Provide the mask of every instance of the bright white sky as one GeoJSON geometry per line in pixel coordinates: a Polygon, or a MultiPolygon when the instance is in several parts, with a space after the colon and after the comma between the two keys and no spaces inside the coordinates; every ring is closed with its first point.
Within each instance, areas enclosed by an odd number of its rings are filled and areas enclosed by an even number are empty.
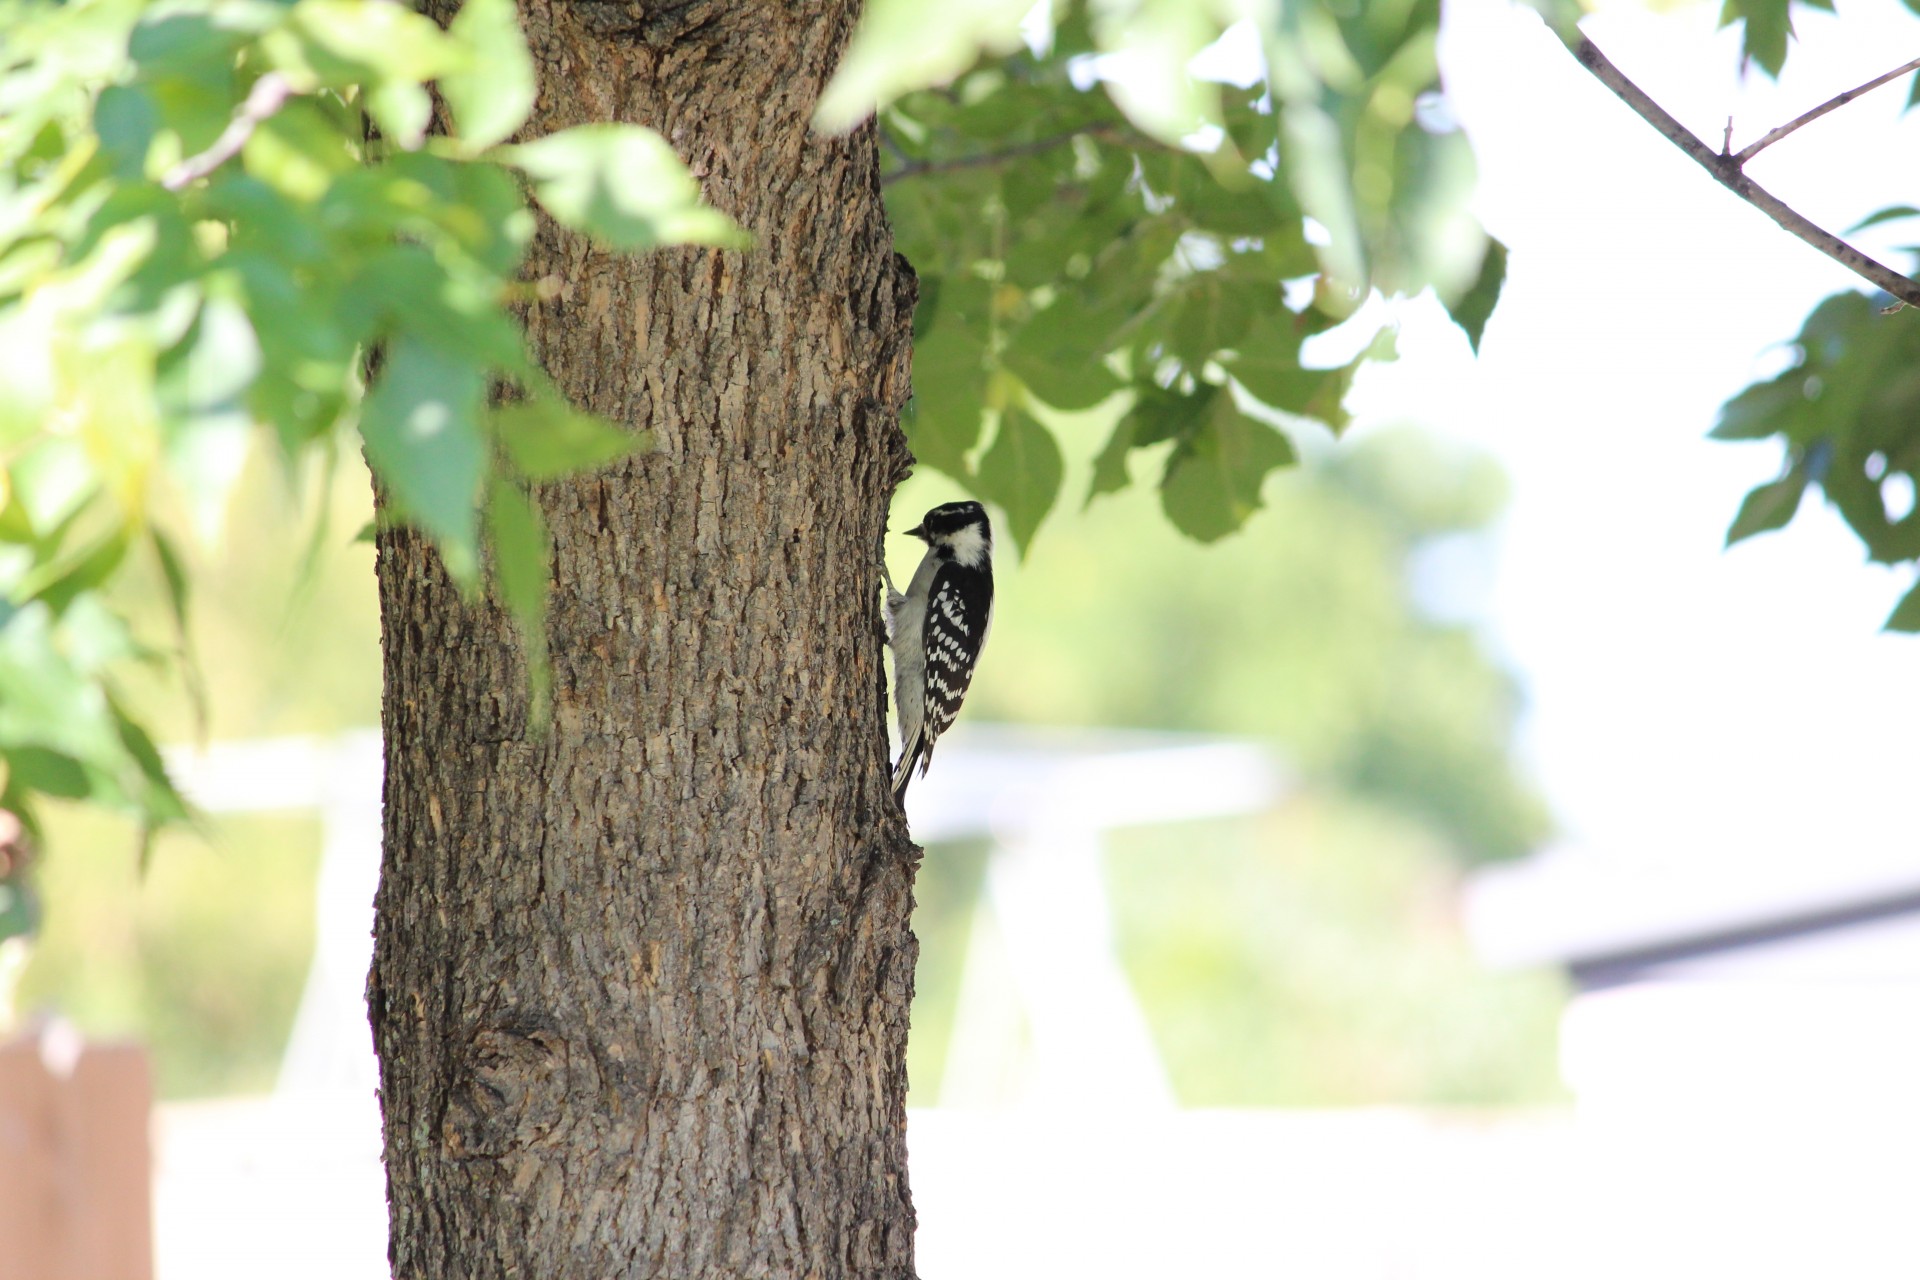
{"type": "MultiPolygon", "coordinates": [[[[1454,0],[1440,51],[1451,98],[1481,159],[1481,217],[1513,250],[1507,287],[1475,364],[1460,337],[1414,305],[1403,310],[1402,360],[1367,377],[1353,400],[1362,421],[1420,420],[1490,448],[1512,473],[1514,496],[1496,563],[1481,578],[1493,636],[1520,673],[1528,696],[1527,750],[1572,843],[1612,860],[1723,856],[1762,875],[1786,859],[1919,859],[1911,800],[1920,776],[1920,640],[1878,633],[1906,577],[1871,565],[1835,513],[1811,497],[1790,529],[1722,551],[1723,533],[1747,487],[1777,474],[1778,448],[1706,441],[1723,399],[1782,365],[1778,348],[1819,298],[1860,282],[1722,189],[1574,63],[1531,13],[1502,0],[1454,0]]],[[[1717,2],[1658,16],[1620,5],[1587,20],[1586,31],[1628,75],[1715,147],[1731,112],[1736,148],[1821,101],[1920,53],[1920,21],[1893,0],[1841,0],[1838,17],[1797,10],[1800,36],[1782,83],[1738,75],[1737,34],[1713,31],[1717,2]]],[[[1920,111],[1904,121],[1905,79],[1831,114],[1756,158],[1751,175],[1820,224],[1838,232],[1885,204],[1919,203],[1920,111]]],[[[1893,225],[1860,242],[1899,268],[1910,264],[1891,247],[1920,237],[1920,225],[1893,225]]],[[[1433,567],[1457,586],[1475,576],[1443,558],[1433,567]]]]}

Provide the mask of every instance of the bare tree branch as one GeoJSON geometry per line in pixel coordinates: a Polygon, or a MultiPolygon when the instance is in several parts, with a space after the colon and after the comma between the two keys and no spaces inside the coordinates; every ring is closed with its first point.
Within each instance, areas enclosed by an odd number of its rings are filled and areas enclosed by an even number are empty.
{"type": "Polygon", "coordinates": [[[1653,127],[1730,190],[1772,218],[1776,223],[1906,304],[1920,306],[1920,283],[1900,274],[1819,227],[1743,174],[1739,156],[1716,154],[1633,83],[1583,34],[1572,47],[1577,60],[1653,127]]]}
{"type": "Polygon", "coordinates": [[[270,72],[256,81],[242,107],[215,141],[207,149],[176,164],[162,177],[161,184],[166,190],[178,192],[194,182],[209,175],[238,154],[259,124],[278,112],[292,94],[292,86],[286,78],[277,72],[270,72]]]}
{"type": "Polygon", "coordinates": [[[1803,126],[1876,88],[1910,72],[1920,69],[1920,58],[1916,58],[1874,79],[1840,94],[1789,122],[1772,130],[1734,155],[1734,159],[1743,166],[1761,151],[1803,126]]]}

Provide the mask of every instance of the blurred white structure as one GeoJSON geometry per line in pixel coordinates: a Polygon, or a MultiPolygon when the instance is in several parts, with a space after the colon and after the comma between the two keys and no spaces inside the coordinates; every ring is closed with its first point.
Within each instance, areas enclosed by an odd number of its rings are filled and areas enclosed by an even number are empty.
{"type": "MultiPolygon", "coordinates": [[[[970,944],[944,1102],[1045,1113],[1049,1124],[1026,1132],[1024,1158],[1038,1168],[1086,1158],[1090,1133],[1121,1143],[1116,1116],[1130,1128],[1154,1113],[1172,1117],[1173,1095],[1114,945],[1101,859],[1101,834],[1114,827],[1245,814],[1269,807],[1281,794],[1283,778],[1266,752],[1252,745],[1163,734],[1049,732],[974,728],[945,739],[937,767],[908,794],[914,834],[923,843],[984,838],[992,842],[985,891],[970,944]],[[1071,1139],[1071,1151],[1042,1157],[1049,1144],[1071,1139]]],[[[186,794],[208,813],[311,810],[324,824],[315,955],[273,1100],[174,1106],[162,1117],[157,1204],[160,1280],[214,1280],[269,1271],[282,1279],[349,1280],[383,1274],[385,1227],[373,1056],[363,997],[380,852],[381,749],[377,734],[363,731],[328,740],[297,738],[219,745],[202,754],[171,752],[167,763],[186,794]]],[[[915,1170],[927,1180],[916,1200],[928,1229],[923,1270],[928,1277],[972,1275],[951,1259],[982,1256],[978,1235],[958,1228],[1007,1187],[1000,1175],[1022,1145],[993,1125],[931,1121],[919,1112],[914,1123],[915,1170]]],[[[1113,1185],[1164,1165],[1142,1150],[1138,1162],[1117,1158],[1079,1177],[1084,1211],[1105,1213],[1113,1185]]]]}
{"type": "Polygon", "coordinates": [[[363,995],[372,952],[373,900],[379,876],[383,763],[379,733],[368,729],[328,739],[299,737],[213,744],[205,751],[170,750],[165,756],[171,776],[194,805],[211,814],[287,811],[316,811],[322,823],[322,857],[316,893],[315,952],[278,1082],[281,1093],[340,1091],[370,1097],[379,1083],[363,995]]]}
{"type": "Polygon", "coordinates": [[[1175,1100],[1115,948],[1101,859],[1103,831],[1122,826],[1177,822],[1258,812],[1278,800],[1282,780],[1268,753],[1253,745],[1164,734],[969,727],[944,740],[937,768],[907,792],[914,838],[924,844],[983,837],[991,841],[984,900],[976,913],[941,1093],[941,1106],[1028,1105],[1051,1108],[1170,1108],[1175,1100]]]}
{"type": "Polygon", "coordinates": [[[1562,1043],[1563,1074],[1583,1108],[1625,1113],[1713,1111],[1753,1107],[1834,1117],[1850,1112],[1920,1117],[1920,850],[1832,848],[1819,859],[1606,858],[1570,849],[1478,874],[1468,888],[1468,929],[1480,952],[1494,964],[1551,964],[1563,967],[1579,991],[1566,1014],[1562,1043]]]}
{"type": "Polygon", "coordinates": [[[1562,1019],[1562,1074],[1577,1100],[1581,1137],[1592,1168],[1617,1172],[1604,1203],[1667,1259],[1655,1274],[1884,1277],[1920,1275],[1920,1247],[1911,1230],[1913,1204],[1920,1200],[1920,853],[1895,848],[1873,853],[1836,845],[1800,862],[1761,858],[1611,857],[1567,850],[1475,876],[1466,901],[1469,930],[1482,954],[1495,963],[1560,965],[1578,989],[1562,1019]]]}

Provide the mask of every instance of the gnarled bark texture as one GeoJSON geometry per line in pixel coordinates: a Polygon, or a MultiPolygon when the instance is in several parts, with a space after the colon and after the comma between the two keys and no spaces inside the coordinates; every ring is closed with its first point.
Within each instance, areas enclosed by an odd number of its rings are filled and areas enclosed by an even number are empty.
{"type": "MultiPolygon", "coordinates": [[[[700,177],[707,197],[757,238],[752,251],[675,250],[626,259],[542,224],[531,267],[560,286],[526,315],[533,350],[575,402],[654,436],[656,448],[603,474],[542,489],[554,540],[554,724],[543,736],[528,727],[519,647],[496,609],[462,605],[421,540],[385,532],[378,561],[385,641],[386,843],[369,1000],[381,1065],[394,1272],[405,1280],[499,1277],[910,1277],[914,1220],[904,1172],[904,1049],[916,947],[908,926],[913,850],[888,794],[876,579],[887,500],[906,460],[896,416],[905,398],[913,277],[892,253],[869,130],[831,140],[810,134],[807,119],[854,23],[856,4],[523,0],[523,16],[542,78],[531,136],[596,119],[638,122],[661,131],[700,177]]],[[[444,21],[454,0],[426,3],[444,21]]]]}

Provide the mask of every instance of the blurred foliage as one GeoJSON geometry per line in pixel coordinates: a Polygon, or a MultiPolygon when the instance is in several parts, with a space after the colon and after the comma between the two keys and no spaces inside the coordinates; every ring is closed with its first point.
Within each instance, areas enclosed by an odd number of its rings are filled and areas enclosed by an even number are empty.
{"type": "MultiPolygon", "coordinates": [[[[1831,296],[1816,306],[1789,347],[1790,366],[1778,376],[1746,389],[1725,404],[1712,437],[1733,442],[1777,438],[1784,452],[1780,476],[1749,491],[1727,531],[1728,544],[1788,525],[1810,485],[1819,488],[1860,538],[1872,562],[1892,564],[1920,563],[1920,511],[1916,511],[1915,486],[1920,480],[1920,321],[1889,297],[1850,292],[1831,296]]],[[[1740,24],[1742,62],[1777,78],[1790,54],[1795,7],[1833,12],[1832,0],[1724,0],[1720,25],[1740,24]]],[[[1887,630],[1920,632],[1920,585],[1915,585],[1897,605],[1885,624],[1887,630]]],[[[1912,205],[1898,205],[1874,213],[1849,231],[1920,216],[1912,205]]],[[[1914,74],[1907,107],[1920,103],[1920,73],[1914,74]]],[[[1909,8],[1920,13],[1920,0],[1904,0],[1909,8]]]]}
{"type": "Polygon", "coordinates": [[[1171,441],[1154,479],[1166,518],[1191,537],[1212,542],[1239,527],[1257,506],[1264,476],[1296,461],[1284,424],[1309,419],[1338,429],[1345,390],[1362,361],[1391,355],[1391,333],[1329,367],[1303,359],[1303,343],[1352,313],[1374,291],[1403,295],[1433,287],[1475,344],[1499,293],[1506,256],[1466,211],[1474,170],[1467,142],[1438,105],[1437,5],[1197,4],[1184,0],[1062,6],[1054,30],[1017,39],[1021,15],[1008,10],[995,33],[984,9],[950,20],[996,56],[970,69],[947,58],[952,83],[922,89],[932,70],[913,60],[926,35],[879,0],[820,110],[834,124],[856,105],[878,98],[888,207],[899,248],[921,275],[913,405],[906,424],[915,455],[1004,509],[1007,529],[1024,551],[1063,486],[1058,442],[1043,428],[1047,410],[1081,410],[1117,396],[1125,406],[1087,491],[1099,495],[1128,483],[1130,452],[1171,441]],[[1218,79],[1195,74],[1189,64],[1217,40],[1218,79]]]}
{"type": "Polygon", "coordinates": [[[1556,1024],[1565,998],[1563,976],[1551,971],[1489,975],[1473,959],[1455,916],[1457,877],[1429,829],[1334,794],[1309,792],[1256,822],[1212,823],[1114,833],[1108,863],[1121,954],[1182,1104],[1191,1106],[1516,1105],[1559,1100],[1556,1024]]]}
{"type": "Polygon", "coordinates": [[[542,690],[547,536],[526,482],[605,462],[639,438],[574,411],[529,356],[508,307],[532,294],[516,279],[533,223],[523,186],[561,223],[627,249],[669,243],[741,244],[736,228],[699,202],[697,187],[663,140],[639,128],[601,124],[504,147],[534,105],[534,73],[511,0],[469,0],[447,31],[405,6],[374,0],[0,0],[0,437],[0,805],[34,826],[40,798],[83,800],[131,814],[147,829],[188,817],[122,687],[127,671],[168,651],[136,637],[104,591],[123,570],[149,562],[162,574],[177,629],[193,595],[182,533],[215,529],[257,423],[266,426],[290,468],[341,450],[350,427],[381,479],[390,515],[424,529],[456,582],[477,591],[484,542],[505,604],[530,636],[535,701],[542,690]],[[380,348],[381,377],[362,404],[362,361],[380,348]],[[430,140],[433,84],[453,126],[430,140]],[[512,387],[511,404],[489,406],[489,385],[512,387]]]}
{"type": "MultiPolygon", "coordinates": [[[[1725,404],[1712,434],[1716,439],[1742,441],[1778,437],[1786,454],[1780,478],[1755,487],[1746,497],[1727,535],[1728,544],[1788,525],[1809,485],[1820,488],[1862,541],[1872,562],[1893,564],[1920,561],[1920,507],[1914,502],[1920,479],[1920,320],[1909,307],[1889,310],[1858,292],[1830,296],[1817,307],[1790,346],[1790,366],[1775,378],[1752,386],[1725,404]]],[[[1914,587],[1897,606],[1885,625],[1892,630],[1920,632],[1920,586],[1914,587]]]]}
{"type": "MultiPolygon", "coordinates": [[[[1555,1034],[1566,991],[1557,972],[1487,974],[1469,952],[1455,913],[1458,870],[1432,828],[1361,798],[1309,786],[1271,813],[1252,819],[1121,830],[1107,835],[1106,877],[1115,917],[1117,947],[1179,1102],[1185,1106],[1522,1105],[1561,1100],[1555,1034]]],[[[997,933],[978,913],[987,848],[970,842],[931,848],[916,885],[915,928],[922,945],[909,1050],[910,1106],[989,1105],[1017,1086],[1024,1025],[1015,1018],[985,1052],[1013,1055],[998,1077],[980,1078],[982,1047],[971,1046],[964,1064],[951,1057],[963,962],[983,964],[991,998],[1013,1001],[991,978],[1005,965],[997,933]]]]}
{"type": "MultiPolygon", "coordinates": [[[[46,914],[21,988],[22,1007],[57,1011],[94,1035],[137,1034],[151,1045],[162,1097],[232,1094],[271,1086],[312,955],[319,826],[313,815],[207,818],[195,832],[162,833],[144,870],[135,858],[134,827],[91,806],[65,802],[47,806],[46,841],[62,851],[37,871],[46,914]]],[[[256,449],[236,486],[228,534],[214,550],[188,545],[189,567],[200,588],[186,639],[212,688],[198,701],[159,668],[137,667],[126,680],[127,702],[169,742],[326,732],[378,723],[379,708],[378,618],[371,545],[347,537],[372,517],[369,473],[356,457],[331,470],[312,465],[297,482],[269,449],[256,449]],[[290,508],[314,513],[305,529],[286,519],[290,508]]],[[[164,624],[170,608],[160,574],[133,571],[115,581],[115,600],[137,628],[164,624]]]]}
{"type": "MultiPolygon", "coordinates": [[[[1146,510],[1151,495],[1134,489],[1101,500],[1051,533],[1045,555],[998,567],[995,635],[969,696],[968,717],[1035,724],[1158,727],[1246,735],[1274,742],[1291,765],[1325,788],[1368,795],[1418,816],[1442,835],[1456,861],[1475,862],[1515,856],[1536,846],[1549,830],[1543,803],[1515,771],[1511,746],[1518,694],[1471,627],[1423,616],[1408,594],[1414,556],[1437,539],[1486,529],[1504,502],[1504,478],[1489,459],[1416,430],[1373,430],[1350,442],[1313,448],[1304,466],[1268,480],[1266,508],[1234,537],[1204,548],[1174,536],[1146,510]]],[[[1075,478],[1099,465],[1086,456],[1112,419],[1110,410],[1060,420],[1075,478]]],[[[942,494],[939,482],[917,477],[902,493],[895,513],[918,512],[942,494]]]]}
{"type": "Polygon", "coordinates": [[[64,846],[122,855],[51,859],[39,877],[49,906],[19,993],[24,1010],[50,1006],[94,1036],[135,1035],[152,1047],[157,1093],[168,1098],[263,1091],[273,1085],[312,954],[315,880],[319,862],[319,823],[313,818],[248,816],[209,820],[204,834],[177,830],[159,835],[148,871],[136,873],[127,821],[83,805],[59,804],[48,809],[47,828],[64,846]]]}

